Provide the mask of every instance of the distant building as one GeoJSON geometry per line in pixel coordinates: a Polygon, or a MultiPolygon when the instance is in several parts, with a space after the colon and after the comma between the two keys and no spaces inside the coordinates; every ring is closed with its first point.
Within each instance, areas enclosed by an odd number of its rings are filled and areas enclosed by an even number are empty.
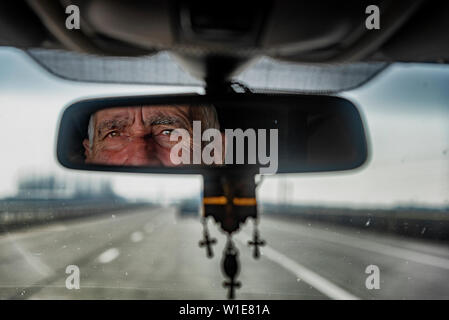
{"type": "Polygon", "coordinates": [[[75,199],[104,199],[119,198],[113,191],[110,181],[106,179],[92,179],[73,177],[65,177],[48,174],[38,174],[34,173],[26,176],[23,176],[18,179],[18,189],[17,194],[12,198],[19,199],[41,199],[52,200],[75,199]]]}

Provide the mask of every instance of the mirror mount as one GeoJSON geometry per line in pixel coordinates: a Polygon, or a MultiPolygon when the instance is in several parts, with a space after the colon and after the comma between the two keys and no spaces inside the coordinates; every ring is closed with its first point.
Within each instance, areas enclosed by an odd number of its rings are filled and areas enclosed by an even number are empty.
{"type": "Polygon", "coordinates": [[[206,87],[214,83],[224,83],[230,80],[235,75],[244,70],[254,59],[250,57],[241,55],[240,56],[206,53],[193,55],[188,53],[171,52],[171,56],[174,57],[181,67],[194,77],[206,83],[206,87]]]}
{"type": "Polygon", "coordinates": [[[206,86],[205,90],[207,95],[226,95],[244,93],[251,93],[251,90],[243,84],[239,82],[235,81],[222,81],[215,79],[210,79],[206,82],[206,86]]]}

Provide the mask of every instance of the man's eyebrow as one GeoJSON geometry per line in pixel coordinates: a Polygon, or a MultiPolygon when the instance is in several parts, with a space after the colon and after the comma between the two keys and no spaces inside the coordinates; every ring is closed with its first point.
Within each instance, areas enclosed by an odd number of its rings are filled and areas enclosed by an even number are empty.
{"type": "Polygon", "coordinates": [[[101,121],[98,125],[98,129],[97,130],[98,134],[102,134],[100,133],[105,130],[118,129],[124,128],[128,123],[128,120],[120,119],[112,119],[110,120],[105,120],[101,121]]]}
{"type": "Polygon", "coordinates": [[[147,125],[148,123],[153,126],[156,125],[174,125],[178,124],[185,127],[188,127],[188,123],[183,119],[181,117],[173,116],[162,115],[158,115],[156,118],[152,117],[148,119],[144,120],[147,125]]]}

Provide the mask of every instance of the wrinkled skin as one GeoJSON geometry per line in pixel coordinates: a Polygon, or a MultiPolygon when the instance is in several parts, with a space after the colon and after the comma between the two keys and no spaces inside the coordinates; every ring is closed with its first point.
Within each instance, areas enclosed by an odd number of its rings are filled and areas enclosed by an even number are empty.
{"type": "MultiPolygon", "coordinates": [[[[189,107],[152,106],[150,107],[131,107],[111,108],[98,111],[94,116],[94,128],[93,143],[91,147],[87,138],[83,142],[85,150],[86,163],[92,163],[108,165],[153,166],[174,166],[170,159],[170,148],[178,142],[170,140],[170,133],[177,128],[184,128],[192,135],[192,123],[189,117],[189,107]]],[[[186,147],[191,149],[191,145],[186,147]]]]}

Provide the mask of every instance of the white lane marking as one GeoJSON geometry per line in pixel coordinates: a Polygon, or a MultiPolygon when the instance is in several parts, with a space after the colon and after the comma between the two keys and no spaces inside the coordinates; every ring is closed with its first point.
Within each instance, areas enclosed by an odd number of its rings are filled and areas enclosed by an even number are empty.
{"type": "Polygon", "coordinates": [[[138,242],[142,241],[144,237],[142,232],[138,231],[136,231],[131,234],[130,238],[132,242],[138,242]]]}
{"type": "Polygon", "coordinates": [[[12,244],[30,266],[40,274],[45,277],[47,277],[54,274],[54,270],[51,268],[46,264],[38,257],[32,255],[27,249],[23,247],[19,244],[17,242],[11,241],[12,244]]]}
{"type": "Polygon", "coordinates": [[[116,248],[110,248],[98,256],[98,258],[97,258],[99,262],[104,264],[108,263],[112,261],[118,257],[120,253],[118,249],[116,248]]]}
{"type": "MultiPolygon", "coordinates": [[[[299,278],[325,295],[332,299],[341,300],[358,300],[359,298],[355,296],[334,284],[330,281],[303,266],[279,252],[269,246],[263,246],[263,256],[268,259],[278,264],[295,275],[296,278],[299,278]]],[[[241,242],[245,244],[247,243],[240,234],[239,236],[235,237],[241,242]]]]}
{"type": "MultiPolygon", "coordinates": [[[[409,261],[449,270],[449,259],[435,256],[408,249],[401,248],[390,245],[381,244],[376,242],[354,237],[344,235],[340,233],[334,233],[327,231],[316,229],[313,232],[307,230],[307,237],[343,245],[360,249],[409,261]]],[[[299,234],[299,229],[295,233],[299,234]]]]}

